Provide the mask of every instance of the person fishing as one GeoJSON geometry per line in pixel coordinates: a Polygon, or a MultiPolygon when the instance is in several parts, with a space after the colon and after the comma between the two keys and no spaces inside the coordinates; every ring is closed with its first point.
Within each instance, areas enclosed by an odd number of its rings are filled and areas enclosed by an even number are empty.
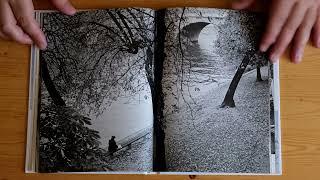
{"type": "Polygon", "coordinates": [[[112,136],[110,140],[109,139],[109,143],[108,150],[111,156],[113,156],[114,153],[118,150],[118,146],[115,140],[115,136],[112,136]]]}

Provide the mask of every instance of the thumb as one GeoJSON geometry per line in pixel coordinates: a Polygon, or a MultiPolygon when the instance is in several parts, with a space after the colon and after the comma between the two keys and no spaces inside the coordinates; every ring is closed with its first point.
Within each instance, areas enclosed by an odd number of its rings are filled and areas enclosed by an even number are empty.
{"type": "Polygon", "coordinates": [[[255,0],[234,0],[232,3],[232,7],[233,9],[237,9],[241,10],[239,9],[244,9],[248,8],[253,4],[255,0]]]}
{"type": "Polygon", "coordinates": [[[70,0],[51,0],[51,3],[60,11],[68,15],[74,15],[76,13],[76,9],[73,6],[69,1],[70,0]]]}

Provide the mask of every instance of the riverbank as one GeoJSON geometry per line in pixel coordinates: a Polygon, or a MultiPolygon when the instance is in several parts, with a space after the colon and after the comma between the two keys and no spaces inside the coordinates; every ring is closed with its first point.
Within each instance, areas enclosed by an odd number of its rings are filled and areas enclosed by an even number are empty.
{"type": "Polygon", "coordinates": [[[195,99],[196,105],[192,105],[191,108],[185,105],[180,108],[178,113],[173,114],[167,117],[166,122],[166,154],[169,171],[194,171],[224,173],[244,173],[248,172],[253,173],[268,173],[270,168],[269,147],[269,95],[268,68],[262,68],[262,76],[267,81],[260,82],[256,82],[256,70],[252,71],[243,76],[240,82],[234,98],[236,104],[236,108],[219,108],[227,91],[230,82],[222,85],[195,99]]]}

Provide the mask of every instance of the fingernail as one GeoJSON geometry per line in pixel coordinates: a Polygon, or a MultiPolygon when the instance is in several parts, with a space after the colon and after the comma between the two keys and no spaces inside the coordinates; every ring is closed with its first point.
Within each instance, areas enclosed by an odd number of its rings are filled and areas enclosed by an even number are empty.
{"type": "Polygon", "coordinates": [[[293,61],[295,63],[300,63],[302,60],[303,53],[301,49],[299,49],[294,52],[293,61]]]}
{"type": "Polygon", "coordinates": [[[260,46],[260,51],[262,52],[266,52],[267,50],[267,46],[263,44],[260,46]]]}
{"type": "Polygon", "coordinates": [[[275,54],[271,54],[270,57],[270,61],[273,63],[277,62],[279,59],[279,57],[275,54]]]}
{"type": "Polygon", "coordinates": [[[70,4],[69,3],[64,7],[64,11],[63,9],[64,13],[66,13],[68,15],[74,15],[75,14],[77,10],[70,4]]]}
{"type": "Polygon", "coordinates": [[[77,11],[76,10],[74,7],[72,7],[69,9],[69,13],[71,13],[68,15],[72,15],[76,14],[77,11]]]}
{"type": "Polygon", "coordinates": [[[42,41],[39,45],[39,47],[41,50],[45,50],[47,46],[47,42],[46,41],[42,41]]]}

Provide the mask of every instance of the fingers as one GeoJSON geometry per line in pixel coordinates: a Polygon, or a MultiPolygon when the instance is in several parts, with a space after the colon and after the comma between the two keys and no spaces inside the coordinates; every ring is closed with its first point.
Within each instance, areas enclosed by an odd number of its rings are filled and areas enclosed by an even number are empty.
{"type": "Polygon", "coordinates": [[[271,45],[275,42],[288,18],[289,15],[294,4],[291,4],[287,2],[289,1],[279,0],[281,1],[274,0],[271,5],[269,18],[268,21],[267,25],[266,30],[262,38],[260,46],[260,51],[265,52],[268,50],[271,45]]]}
{"type": "Polygon", "coordinates": [[[7,25],[9,26],[4,26],[1,34],[0,35],[3,38],[9,40],[9,39],[17,42],[23,44],[32,44],[33,41],[32,40],[28,35],[23,32],[23,31],[19,26],[15,25],[7,25]]]}
{"type": "MultiPolygon", "coordinates": [[[[0,38],[9,40],[13,40],[25,44],[30,44],[34,41],[40,49],[45,49],[47,45],[46,39],[38,24],[34,18],[34,9],[32,0],[14,0],[10,1],[6,0],[0,0],[0,38]]],[[[72,15],[77,11],[71,4],[68,0],[51,0],[54,5],[61,11],[68,15],[72,15]]]]}
{"type": "Polygon", "coordinates": [[[312,37],[313,45],[318,48],[320,48],[320,15],[319,11],[320,9],[318,9],[318,14],[315,24],[313,28],[312,37]]]}
{"type": "Polygon", "coordinates": [[[33,15],[34,9],[32,1],[33,0],[25,0],[21,1],[12,1],[10,5],[12,9],[19,26],[30,36],[40,49],[45,49],[47,45],[46,39],[38,24],[34,18],[34,13],[33,15]]]}
{"type": "Polygon", "coordinates": [[[9,39],[5,34],[0,31],[0,39],[9,40],[9,39]]]}
{"type": "Polygon", "coordinates": [[[292,12],[287,20],[280,33],[275,44],[273,46],[270,55],[270,59],[272,62],[276,62],[284,52],[293,38],[298,28],[301,24],[305,16],[306,12],[306,6],[302,5],[303,4],[296,3],[294,7],[291,12],[292,12]]]}
{"type": "Polygon", "coordinates": [[[245,9],[249,7],[253,4],[255,0],[235,0],[237,1],[233,1],[232,4],[232,8],[235,9],[240,9],[238,10],[242,9],[245,9]]]}
{"type": "Polygon", "coordinates": [[[52,4],[59,10],[64,13],[68,15],[74,15],[76,12],[76,10],[69,1],[70,0],[51,0],[52,4]]]}
{"type": "Polygon", "coordinates": [[[296,63],[300,63],[302,60],[304,49],[307,44],[309,39],[310,39],[310,36],[312,29],[317,17],[317,9],[313,7],[314,8],[309,9],[307,12],[306,16],[305,16],[303,21],[296,33],[295,37],[293,41],[293,45],[291,51],[291,56],[292,62],[296,63]]]}
{"type": "MultiPolygon", "coordinates": [[[[270,49],[270,60],[275,63],[284,52],[291,42],[292,46],[290,54],[292,62],[297,63],[301,62],[304,52],[304,48],[308,42],[310,35],[313,29],[312,38],[313,42],[316,47],[320,48],[320,0],[309,1],[295,0],[273,0],[271,2],[269,18],[268,20],[266,29],[260,44],[260,51],[265,52],[270,49]]],[[[236,9],[242,9],[250,7],[256,0],[237,0],[239,1],[233,2],[232,7],[236,9]]]]}
{"type": "Polygon", "coordinates": [[[15,24],[17,23],[14,16],[12,11],[11,10],[10,5],[6,2],[2,2],[4,3],[0,3],[0,20],[1,24],[0,31],[0,36],[2,39],[9,40],[13,40],[22,44],[31,44],[32,42],[31,38],[18,26],[15,24]]]}

